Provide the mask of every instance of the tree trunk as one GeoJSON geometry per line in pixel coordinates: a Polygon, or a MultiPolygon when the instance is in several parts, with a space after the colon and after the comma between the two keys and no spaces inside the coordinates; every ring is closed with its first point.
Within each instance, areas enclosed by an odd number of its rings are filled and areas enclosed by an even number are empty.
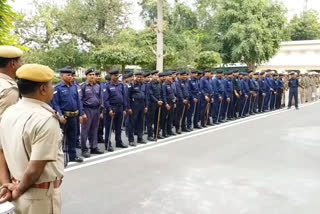
{"type": "Polygon", "coordinates": [[[249,62],[247,63],[246,63],[250,71],[251,71],[255,72],[256,70],[256,68],[255,63],[251,63],[249,62]]]}
{"type": "Polygon", "coordinates": [[[122,71],[121,69],[122,74],[125,74],[125,65],[122,65],[122,71]]]}
{"type": "Polygon", "coordinates": [[[163,57],[164,59],[163,52],[163,45],[164,47],[163,40],[163,0],[157,0],[157,16],[158,14],[157,23],[157,55],[156,53],[157,60],[157,64],[156,68],[159,72],[163,72],[163,66],[164,62],[163,57]]]}

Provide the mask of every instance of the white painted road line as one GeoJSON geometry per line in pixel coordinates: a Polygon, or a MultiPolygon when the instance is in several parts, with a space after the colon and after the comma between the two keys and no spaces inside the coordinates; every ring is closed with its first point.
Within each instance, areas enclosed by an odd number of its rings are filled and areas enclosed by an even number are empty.
{"type": "MultiPolygon", "coordinates": [[[[141,145],[136,148],[132,147],[127,149],[116,151],[112,153],[108,153],[101,155],[95,156],[84,160],[89,163],[87,163],[76,165],[74,164],[69,167],[65,169],[65,172],[68,172],[83,168],[101,163],[106,162],[123,157],[149,150],[167,145],[195,137],[205,134],[212,133],[217,131],[235,126],[249,122],[269,117],[275,115],[295,110],[293,109],[289,110],[281,110],[253,116],[234,121],[229,122],[221,125],[195,131],[183,135],[172,137],[169,141],[163,140],[159,140],[158,143],[153,142],[146,145],[141,145]],[[100,160],[92,161],[96,159],[100,160]]],[[[302,108],[319,103],[319,101],[312,103],[301,105],[300,109],[302,108]]]]}

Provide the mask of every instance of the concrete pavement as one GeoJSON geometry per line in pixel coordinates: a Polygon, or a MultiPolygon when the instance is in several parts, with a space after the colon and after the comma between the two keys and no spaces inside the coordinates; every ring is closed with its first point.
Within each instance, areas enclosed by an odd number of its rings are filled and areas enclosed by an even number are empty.
{"type": "Polygon", "coordinates": [[[73,165],[67,169],[62,187],[63,197],[63,213],[103,214],[108,213],[148,213],[197,214],[201,213],[236,214],[242,213],[247,214],[308,214],[317,213],[320,208],[320,135],[319,112],[320,102],[305,107],[298,111],[294,110],[290,111],[272,112],[265,115],[259,115],[219,126],[162,141],[157,144],[151,144],[133,149],[122,150],[115,153],[93,158],[80,165],[73,165]]]}

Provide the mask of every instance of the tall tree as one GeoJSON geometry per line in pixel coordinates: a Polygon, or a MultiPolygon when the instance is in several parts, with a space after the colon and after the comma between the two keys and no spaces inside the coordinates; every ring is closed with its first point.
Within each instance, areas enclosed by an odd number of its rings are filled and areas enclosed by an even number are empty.
{"type": "Polygon", "coordinates": [[[164,40],[163,36],[164,28],[164,11],[163,0],[157,0],[157,26],[156,30],[157,34],[157,50],[156,54],[157,62],[156,68],[159,72],[163,72],[164,66],[163,67],[164,59],[163,51],[164,45],[164,40]]]}
{"type": "Polygon", "coordinates": [[[63,12],[60,16],[59,22],[58,24],[63,31],[77,36],[90,43],[96,46],[101,46],[105,43],[107,43],[117,31],[125,26],[128,22],[128,13],[127,13],[129,4],[123,0],[68,0],[63,12]]]}
{"type": "Polygon", "coordinates": [[[6,0],[1,0],[0,3],[0,45],[18,45],[16,41],[17,37],[16,35],[12,35],[10,32],[10,30],[14,27],[12,23],[14,19],[18,17],[18,16],[12,9],[8,4],[6,0]]]}
{"type": "Polygon", "coordinates": [[[266,0],[221,0],[218,5],[215,17],[215,27],[216,35],[220,43],[220,52],[225,63],[231,63],[242,62],[247,64],[250,69],[255,70],[256,65],[268,60],[274,55],[280,46],[285,22],[286,24],[285,12],[286,12],[283,6],[277,2],[266,0]]]}
{"type": "Polygon", "coordinates": [[[309,11],[304,11],[300,16],[296,15],[292,18],[288,27],[289,34],[291,38],[291,40],[309,40],[320,39],[320,30],[319,15],[317,11],[313,10],[307,10],[309,11]]]}

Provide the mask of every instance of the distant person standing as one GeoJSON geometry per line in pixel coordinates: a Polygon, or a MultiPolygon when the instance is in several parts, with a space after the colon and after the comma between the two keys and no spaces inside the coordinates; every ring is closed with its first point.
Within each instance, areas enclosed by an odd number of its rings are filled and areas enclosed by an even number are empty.
{"type": "MultiPolygon", "coordinates": [[[[290,109],[292,105],[292,99],[294,98],[295,103],[295,107],[298,111],[298,94],[299,80],[296,78],[296,74],[291,72],[289,82],[288,84],[289,88],[289,98],[288,109],[290,109]]],[[[301,87],[303,88],[302,85],[301,87]]]]}
{"type": "Polygon", "coordinates": [[[73,70],[66,68],[60,69],[61,82],[55,86],[53,101],[53,107],[57,112],[60,118],[60,122],[62,130],[63,130],[67,147],[67,152],[69,156],[69,160],[72,162],[83,162],[83,159],[77,156],[76,149],[76,145],[78,133],[78,116],[81,123],[84,119],[84,121],[88,118],[83,113],[79,97],[78,90],[77,86],[71,83],[72,79],[73,79],[72,74],[73,70]]]}
{"type": "Polygon", "coordinates": [[[95,72],[93,69],[89,69],[85,72],[87,79],[87,81],[83,83],[80,87],[81,89],[79,94],[80,100],[83,105],[83,110],[88,120],[82,122],[81,129],[81,138],[82,156],[86,158],[90,157],[90,154],[103,154],[104,152],[99,150],[98,145],[98,134],[97,136],[98,131],[100,116],[100,110],[102,102],[102,94],[100,86],[96,81],[95,76],[95,72]],[[93,137],[89,140],[90,146],[90,153],[87,146],[88,135],[91,131],[93,137]]]}

